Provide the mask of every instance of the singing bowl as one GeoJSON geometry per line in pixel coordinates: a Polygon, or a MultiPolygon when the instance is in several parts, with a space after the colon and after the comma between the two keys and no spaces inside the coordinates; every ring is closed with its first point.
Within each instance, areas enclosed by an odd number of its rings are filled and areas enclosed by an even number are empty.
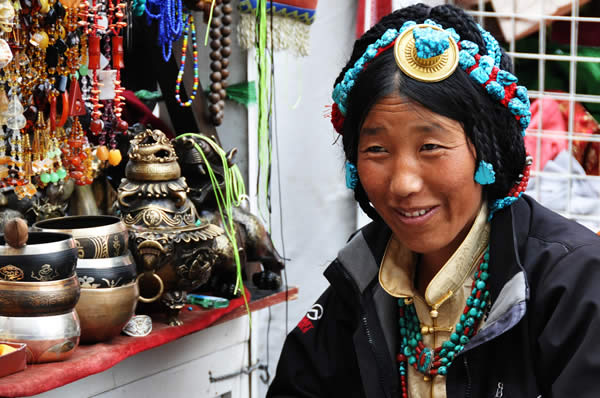
{"type": "Polygon", "coordinates": [[[27,363],[41,363],[59,361],[69,358],[79,344],[80,328],[78,316],[74,309],[64,314],[35,317],[12,317],[0,316],[0,340],[17,343],[25,343],[27,347],[27,363]]]}
{"type": "Polygon", "coordinates": [[[120,334],[122,329],[133,315],[134,315],[139,295],[138,283],[134,282],[117,288],[89,289],[85,288],[81,289],[81,298],[77,304],[76,309],[80,319],[81,331],[81,341],[87,343],[92,343],[104,341],[120,334]]]}
{"type": "Polygon", "coordinates": [[[72,310],[75,306],[80,296],[80,286],[76,275],[71,276],[73,277],[56,281],[40,282],[28,282],[0,281],[0,316],[19,317],[30,317],[63,314],[72,310]]]}
{"type": "Polygon", "coordinates": [[[126,253],[128,249],[129,234],[125,225],[119,217],[104,215],[99,215],[95,216],[70,216],[50,219],[37,222],[32,226],[34,230],[57,232],[70,233],[77,242],[78,252],[79,258],[83,258],[90,259],[115,257],[120,256],[126,253]]]}
{"type": "Polygon", "coordinates": [[[0,281],[38,282],[55,281],[73,276],[77,263],[77,245],[71,235],[63,233],[43,232],[30,232],[26,245],[20,248],[16,248],[6,245],[4,236],[0,234],[0,281]]]}
{"type": "Polygon", "coordinates": [[[117,287],[128,284],[136,280],[137,274],[136,265],[132,254],[128,251],[122,256],[100,259],[79,259],[76,271],[82,288],[110,288],[117,287]]]}

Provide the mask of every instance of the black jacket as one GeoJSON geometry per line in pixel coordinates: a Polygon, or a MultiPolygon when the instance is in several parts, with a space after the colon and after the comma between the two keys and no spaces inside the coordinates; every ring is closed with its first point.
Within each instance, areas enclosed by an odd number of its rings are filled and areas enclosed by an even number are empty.
{"type": "MultiPolygon", "coordinates": [[[[467,397],[479,398],[600,397],[600,238],[583,226],[559,216],[525,195],[512,206],[497,213],[492,220],[490,255],[490,287],[492,307],[484,325],[451,364],[446,381],[448,398],[467,397]]],[[[324,273],[331,285],[287,338],[278,364],[276,376],[266,397],[399,397],[399,379],[395,356],[397,349],[397,301],[382,290],[378,282],[378,270],[391,232],[384,225],[371,223],[356,234],[324,273]]]]}

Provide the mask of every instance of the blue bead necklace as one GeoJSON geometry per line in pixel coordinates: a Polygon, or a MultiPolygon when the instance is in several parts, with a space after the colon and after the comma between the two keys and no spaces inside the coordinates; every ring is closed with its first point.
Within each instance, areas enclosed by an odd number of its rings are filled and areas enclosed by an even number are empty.
{"type": "Polygon", "coordinates": [[[445,342],[439,347],[433,349],[425,346],[421,332],[421,327],[412,298],[408,299],[398,299],[399,313],[400,347],[400,352],[397,357],[401,381],[402,397],[408,398],[407,383],[408,365],[412,366],[418,371],[427,376],[446,375],[449,367],[456,355],[462,351],[464,347],[476,333],[476,331],[490,297],[488,286],[489,244],[479,263],[475,275],[471,293],[466,302],[465,308],[449,340],[445,342]]]}
{"type": "Polygon", "coordinates": [[[163,57],[166,63],[170,59],[172,51],[172,43],[178,40],[182,33],[183,29],[183,13],[181,0],[147,0],[146,11],[149,20],[157,20],[158,26],[158,40],[163,50],[163,57]]]}

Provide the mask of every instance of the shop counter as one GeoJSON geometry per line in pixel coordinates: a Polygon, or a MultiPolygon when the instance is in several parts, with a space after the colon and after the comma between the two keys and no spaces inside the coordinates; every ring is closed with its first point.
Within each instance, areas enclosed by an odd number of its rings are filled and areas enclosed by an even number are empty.
{"type": "MultiPolygon", "coordinates": [[[[256,316],[251,317],[255,327],[251,328],[243,297],[231,301],[229,307],[207,310],[195,305],[187,305],[181,310],[180,317],[184,324],[180,326],[168,326],[160,316],[153,316],[153,329],[150,335],[143,337],[118,336],[106,342],[79,346],[68,361],[30,365],[23,371],[0,378],[0,397],[14,397],[35,396],[40,398],[97,397],[107,398],[118,397],[221,397],[233,396],[249,397],[252,389],[250,373],[259,366],[257,356],[256,316]]],[[[251,313],[296,298],[298,289],[291,286],[287,291],[269,292],[251,288],[247,290],[250,296],[249,308],[251,313]]]]}

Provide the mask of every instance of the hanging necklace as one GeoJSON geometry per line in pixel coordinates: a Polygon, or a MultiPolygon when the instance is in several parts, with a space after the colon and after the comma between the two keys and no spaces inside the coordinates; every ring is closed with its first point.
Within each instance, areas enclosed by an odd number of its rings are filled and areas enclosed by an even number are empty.
{"type": "Polygon", "coordinates": [[[155,19],[158,23],[158,40],[163,50],[163,57],[166,63],[170,59],[172,50],[172,43],[178,40],[182,32],[183,25],[182,18],[182,0],[148,0],[146,4],[146,13],[150,19],[155,19]]]}
{"type": "Polygon", "coordinates": [[[484,310],[487,305],[490,295],[487,282],[489,277],[488,269],[489,257],[489,244],[477,267],[472,287],[471,295],[467,298],[465,308],[449,340],[445,342],[439,347],[433,349],[425,346],[421,332],[421,327],[412,298],[398,300],[399,312],[400,352],[397,357],[401,382],[402,398],[408,398],[407,385],[408,366],[412,366],[427,377],[438,375],[446,375],[449,367],[454,359],[475,334],[480,321],[483,317],[484,310]]]}
{"type": "Polygon", "coordinates": [[[210,57],[211,61],[210,67],[212,71],[210,75],[210,93],[208,97],[210,103],[209,108],[212,124],[216,126],[220,125],[223,119],[227,85],[229,58],[231,54],[231,38],[229,37],[232,32],[231,28],[233,7],[229,4],[231,0],[222,0],[220,7],[215,7],[213,11],[209,34],[211,39],[210,45],[211,49],[210,57]]]}
{"type": "Polygon", "coordinates": [[[199,83],[199,77],[198,58],[196,34],[196,30],[192,13],[188,13],[185,24],[182,48],[182,53],[179,71],[176,82],[175,93],[175,97],[180,106],[185,107],[189,107],[195,98],[199,83]],[[186,59],[186,55],[188,43],[188,38],[190,35],[191,31],[194,63],[194,76],[192,93],[191,94],[186,102],[182,102],[180,95],[180,90],[184,72],[186,59]]]}

